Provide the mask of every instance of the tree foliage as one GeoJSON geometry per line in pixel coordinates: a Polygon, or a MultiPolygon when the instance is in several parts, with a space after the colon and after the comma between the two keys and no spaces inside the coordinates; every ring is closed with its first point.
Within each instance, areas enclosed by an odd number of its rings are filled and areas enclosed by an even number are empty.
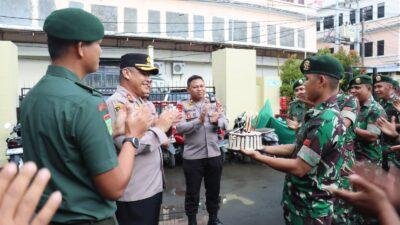
{"type": "Polygon", "coordinates": [[[298,59],[296,55],[291,55],[285,62],[281,67],[280,65],[280,75],[282,86],[281,84],[280,91],[280,95],[283,96],[293,97],[294,94],[292,88],[292,84],[298,79],[302,77],[303,77],[303,75],[300,70],[300,65],[302,60],[298,59]]]}
{"type": "MultiPolygon", "coordinates": [[[[292,85],[295,81],[304,76],[301,72],[299,67],[302,61],[302,60],[298,59],[296,55],[291,55],[280,68],[280,76],[282,84],[280,88],[280,96],[287,96],[293,98],[294,94],[292,89],[292,85]]],[[[341,47],[336,53],[332,54],[329,48],[318,49],[317,55],[322,55],[327,54],[332,56],[338,59],[342,64],[345,69],[352,66],[360,66],[360,58],[357,52],[352,50],[348,52],[341,47]]]]}

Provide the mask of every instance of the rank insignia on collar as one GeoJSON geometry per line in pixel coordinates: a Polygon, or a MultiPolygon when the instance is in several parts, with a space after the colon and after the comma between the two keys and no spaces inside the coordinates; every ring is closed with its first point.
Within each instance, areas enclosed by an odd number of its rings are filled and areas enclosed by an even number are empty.
{"type": "Polygon", "coordinates": [[[360,78],[356,78],[355,82],[358,84],[362,83],[361,82],[361,79],[360,78]]]}
{"type": "Polygon", "coordinates": [[[308,60],[304,61],[303,65],[303,69],[306,71],[310,69],[310,62],[311,61],[308,60]]]}

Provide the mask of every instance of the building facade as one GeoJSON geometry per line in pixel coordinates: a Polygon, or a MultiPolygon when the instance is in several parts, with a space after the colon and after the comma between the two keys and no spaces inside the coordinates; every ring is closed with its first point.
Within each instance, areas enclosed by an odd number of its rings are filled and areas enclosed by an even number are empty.
{"type": "Polygon", "coordinates": [[[356,50],[360,55],[364,54],[364,66],[369,67],[377,67],[377,72],[392,75],[400,75],[400,5],[398,0],[340,0],[336,7],[336,1],[328,0],[318,12],[318,17],[316,21],[317,39],[317,48],[330,48],[333,53],[339,46],[349,50],[356,50]],[[362,48],[361,42],[362,38],[364,41],[364,48],[362,48]]]}
{"type": "Polygon", "coordinates": [[[155,81],[155,85],[165,85],[184,86],[186,79],[193,74],[199,74],[204,76],[207,84],[212,86],[211,61],[211,52],[220,48],[228,47],[257,49],[257,72],[259,76],[269,76],[278,77],[278,67],[289,54],[297,54],[301,57],[307,52],[316,52],[315,21],[306,18],[315,17],[315,9],[305,7],[303,0],[288,0],[284,1],[274,0],[263,1],[259,0],[235,1],[214,1],[200,0],[188,1],[166,0],[78,0],[71,1],[49,0],[1,0],[0,5],[0,40],[11,40],[18,45],[20,87],[32,87],[45,72],[49,59],[45,42],[46,38],[42,31],[42,26],[45,18],[54,10],[67,7],[74,7],[81,8],[94,14],[99,17],[105,26],[106,36],[102,43],[103,49],[100,71],[85,78],[87,83],[95,87],[114,86],[118,83],[118,57],[128,52],[148,52],[148,45],[153,46],[155,65],[160,68],[160,79],[155,81]]]}

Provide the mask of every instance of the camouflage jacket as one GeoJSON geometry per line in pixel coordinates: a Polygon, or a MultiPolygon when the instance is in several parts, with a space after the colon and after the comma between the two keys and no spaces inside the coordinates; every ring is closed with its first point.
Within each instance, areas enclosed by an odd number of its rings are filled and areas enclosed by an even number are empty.
{"type": "Polygon", "coordinates": [[[395,100],[399,99],[397,98],[399,97],[394,94],[392,94],[388,100],[381,99],[380,98],[379,103],[382,107],[386,113],[389,120],[391,120],[392,117],[395,117],[396,124],[400,122],[400,112],[395,108],[393,104],[395,100]]]}
{"type": "Polygon", "coordinates": [[[366,130],[370,132],[379,136],[379,138],[375,141],[369,142],[362,139],[358,137],[355,140],[355,151],[357,160],[366,160],[375,163],[380,164],[382,160],[382,149],[380,145],[381,141],[380,139],[381,135],[381,131],[375,123],[380,116],[384,116],[386,119],[386,113],[378,102],[373,99],[372,94],[370,97],[364,104],[360,105],[360,112],[358,117],[356,121],[356,127],[362,129],[366,130]]]}
{"type": "Polygon", "coordinates": [[[288,117],[293,120],[295,117],[301,124],[304,120],[304,117],[308,109],[308,108],[305,103],[297,99],[296,99],[291,102],[290,102],[288,110],[288,117]]]}
{"type": "Polygon", "coordinates": [[[359,113],[360,108],[359,103],[357,98],[351,95],[349,95],[341,91],[337,96],[337,102],[343,118],[346,118],[352,121],[352,123],[346,130],[344,137],[344,146],[343,150],[344,150],[343,154],[345,167],[346,167],[347,171],[353,166],[355,158],[354,151],[354,141],[356,137],[355,130],[354,132],[355,126],[355,122],[357,117],[359,113]],[[348,108],[352,111],[344,110],[344,108],[348,108]]]}
{"type": "Polygon", "coordinates": [[[306,112],[304,125],[300,129],[298,133],[294,153],[293,151],[292,158],[300,157],[313,168],[301,178],[291,174],[286,175],[283,193],[282,205],[292,212],[300,216],[316,218],[331,215],[333,211],[333,197],[331,193],[326,190],[326,186],[333,185],[337,185],[340,172],[343,162],[343,158],[341,152],[343,147],[345,127],[336,102],[336,96],[332,96],[331,98],[306,112]]]}

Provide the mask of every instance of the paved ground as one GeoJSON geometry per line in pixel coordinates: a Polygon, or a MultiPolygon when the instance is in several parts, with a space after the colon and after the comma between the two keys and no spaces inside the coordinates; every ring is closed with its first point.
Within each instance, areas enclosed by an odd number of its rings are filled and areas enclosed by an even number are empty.
{"type": "MultiPolygon", "coordinates": [[[[222,180],[221,195],[223,198],[223,203],[220,212],[220,218],[224,225],[241,225],[245,224],[258,225],[268,224],[273,225],[284,225],[280,203],[284,174],[258,164],[227,163],[224,167],[222,180]]],[[[167,188],[164,193],[163,206],[164,218],[160,225],[179,224],[187,224],[183,209],[185,188],[182,168],[179,166],[173,169],[166,169],[167,184],[167,188]]],[[[202,189],[202,195],[200,208],[198,217],[199,225],[207,223],[207,214],[205,208],[204,189],[202,189]]]]}

